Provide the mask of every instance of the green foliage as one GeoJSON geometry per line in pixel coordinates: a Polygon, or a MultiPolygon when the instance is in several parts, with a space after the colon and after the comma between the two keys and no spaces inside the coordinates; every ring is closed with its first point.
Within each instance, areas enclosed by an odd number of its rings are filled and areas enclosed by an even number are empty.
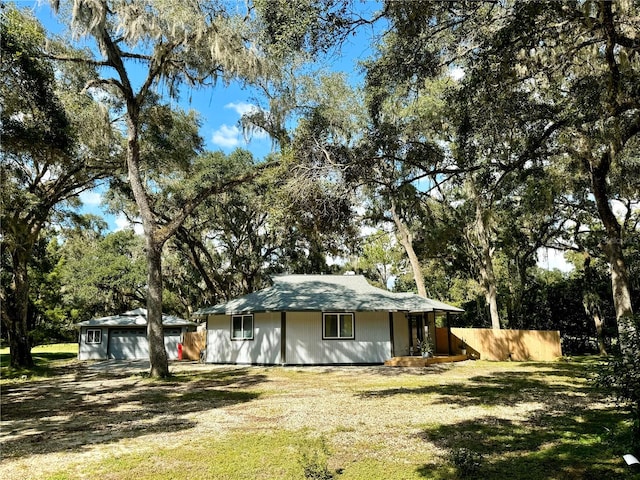
{"type": "MultiPolygon", "coordinates": [[[[584,278],[579,270],[568,274],[557,270],[549,271],[535,267],[528,270],[523,293],[507,288],[515,282],[508,271],[499,271],[498,278],[500,284],[505,286],[499,295],[500,312],[509,328],[522,329],[559,330],[561,335],[563,354],[568,355],[591,354],[599,353],[594,322],[585,312],[583,303],[584,291],[584,278]]],[[[455,316],[452,325],[459,326],[486,328],[490,325],[482,293],[461,275],[450,291],[450,295],[462,288],[462,299],[456,304],[465,310],[462,314],[455,316]]],[[[605,272],[592,277],[590,288],[597,292],[599,297],[599,307],[604,325],[605,342],[608,347],[615,342],[616,335],[615,322],[615,313],[611,298],[611,287],[605,272]]]]}
{"type": "MultiPolygon", "coordinates": [[[[111,142],[117,138],[107,118],[92,97],[82,90],[78,77],[91,77],[93,64],[82,69],[60,65],[44,54],[45,34],[38,22],[26,11],[3,5],[1,21],[2,48],[0,94],[3,106],[0,120],[3,149],[0,196],[0,234],[3,243],[2,264],[2,334],[8,337],[13,350],[12,361],[17,365],[28,366],[32,363],[29,352],[31,340],[42,341],[56,337],[55,330],[64,337],[62,313],[49,303],[55,303],[56,267],[47,264],[46,245],[42,235],[50,223],[60,222],[71,215],[70,209],[78,206],[78,194],[90,187],[111,168],[110,161],[119,155],[111,142]],[[29,277],[33,273],[42,289],[31,293],[29,277]],[[51,329],[45,324],[49,321],[56,325],[51,329]]],[[[70,48],[61,42],[55,42],[63,51],[70,52],[70,48]]]]}
{"type": "Polygon", "coordinates": [[[402,264],[403,257],[402,252],[398,244],[388,232],[382,231],[377,231],[366,237],[363,241],[361,248],[361,253],[356,260],[346,267],[348,269],[353,268],[358,273],[362,272],[372,283],[381,288],[386,289],[390,278],[398,273],[402,264]]]}
{"type": "MultiPolygon", "coordinates": [[[[283,181],[270,170],[250,183],[235,186],[205,201],[186,222],[169,244],[170,251],[166,257],[169,262],[165,285],[186,304],[194,306],[217,303],[268,286],[270,274],[286,272],[305,273],[329,271],[326,262],[326,252],[339,248],[344,237],[339,236],[322,221],[326,217],[316,218],[308,211],[302,211],[290,204],[301,200],[290,197],[280,189],[283,181]]],[[[212,167],[218,165],[220,178],[252,168],[253,158],[248,152],[238,150],[227,156],[221,153],[208,154],[212,167]]],[[[333,222],[340,228],[339,220],[326,218],[326,222],[333,222]]]]}
{"type": "Polygon", "coordinates": [[[628,355],[623,355],[619,352],[609,358],[602,370],[598,372],[597,383],[608,390],[616,399],[619,407],[630,412],[631,420],[632,447],[636,453],[640,453],[640,315],[636,314],[634,318],[635,330],[625,340],[625,344],[629,346],[632,353],[628,355]]]}
{"type": "Polygon", "coordinates": [[[483,461],[483,455],[466,448],[455,448],[450,452],[449,457],[450,461],[457,470],[460,479],[465,479],[477,477],[481,469],[483,461]]]}
{"type": "Polygon", "coordinates": [[[59,243],[55,232],[48,231],[40,237],[34,248],[29,267],[29,275],[31,287],[30,292],[29,325],[33,346],[75,340],[78,332],[73,325],[64,304],[62,291],[64,284],[61,277],[64,261],[59,243]]]}
{"type": "Polygon", "coordinates": [[[164,80],[169,88],[170,95],[178,95],[180,85],[185,83],[190,86],[199,85],[209,80],[221,80],[228,82],[233,78],[253,79],[267,68],[257,49],[247,48],[247,39],[253,33],[246,17],[235,11],[226,7],[223,2],[183,3],[170,0],[137,0],[133,2],[117,0],[92,4],[77,0],[53,2],[62,22],[66,22],[78,35],[95,37],[101,53],[105,53],[116,41],[122,51],[129,53],[145,51],[149,56],[135,57],[145,62],[154,61],[153,83],[164,80]]]}
{"type": "Polygon", "coordinates": [[[124,230],[103,235],[92,230],[70,232],[61,249],[63,258],[60,270],[61,282],[63,286],[63,301],[69,313],[69,320],[74,322],[126,311],[143,304],[145,299],[146,267],[142,239],[131,230],[124,230]]]}
{"type": "MultiPolygon", "coordinates": [[[[466,286],[466,294],[455,293],[466,304],[462,321],[468,325],[487,326],[488,316],[478,286],[489,294],[495,287],[501,325],[516,328],[560,328],[570,352],[588,349],[593,337],[593,320],[584,315],[585,303],[602,312],[606,328],[612,328],[611,289],[606,287],[606,277],[573,279],[554,284],[542,279],[535,268],[539,248],[548,244],[577,246],[599,260],[614,250],[601,248],[607,242],[625,245],[624,258],[633,254],[637,230],[637,193],[638,109],[638,55],[632,32],[638,26],[637,5],[630,3],[591,2],[553,5],[546,9],[537,1],[491,4],[484,2],[387,2],[383,13],[390,23],[377,57],[367,63],[366,96],[370,116],[372,147],[363,156],[377,186],[386,183],[385,197],[395,199],[406,225],[410,225],[414,249],[418,253],[427,290],[442,291],[433,278],[447,279],[439,284],[466,286]],[[388,188],[404,181],[417,187],[416,177],[432,181],[417,188],[428,191],[412,203],[400,188],[388,188]],[[370,169],[372,152],[389,161],[390,167],[370,169]],[[615,198],[629,213],[613,214],[607,205],[615,198]],[[448,77],[455,66],[465,73],[455,81],[448,77]],[[601,192],[594,203],[594,192],[601,192]]],[[[637,275],[630,274],[625,288],[634,291],[637,275]]],[[[384,211],[387,205],[378,199],[372,212],[384,211]]],[[[622,264],[622,256],[606,259],[613,265],[622,264]]],[[[627,272],[632,273],[639,263],[631,260],[627,272]]],[[[398,285],[403,289],[412,287],[401,278],[398,285]]],[[[639,298],[632,295],[631,303],[635,309],[639,298]]]]}
{"type": "Polygon", "coordinates": [[[44,41],[44,31],[38,22],[25,11],[18,10],[15,6],[3,4],[0,27],[2,58],[0,69],[3,79],[0,85],[0,97],[3,105],[0,124],[4,150],[8,153],[27,152],[35,148],[48,149],[54,152],[69,153],[73,144],[73,139],[70,133],[70,121],[60,100],[55,91],[54,69],[52,64],[42,58],[41,47],[44,41]]]}
{"type": "Polygon", "coordinates": [[[348,12],[349,1],[336,0],[254,0],[253,3],[257,11],[262,33],[262,43],[270,54],[279,58],[286,58],[297,52],[304,52],[312,56],[327,51],[340,42],[339,37],[345,36],[349,29],[348,12]]]}
{"type": "Polygon", "coordinates": [[[328,459],[330,454],[326,438],[320,437],[316,447],[315,442],[306,444],[301,447],[299,454],[299,462],[303,470],[304,478],[308,480],[330,480],[334,478],[334,474],[329,471],[328,464],[328,459]]]}

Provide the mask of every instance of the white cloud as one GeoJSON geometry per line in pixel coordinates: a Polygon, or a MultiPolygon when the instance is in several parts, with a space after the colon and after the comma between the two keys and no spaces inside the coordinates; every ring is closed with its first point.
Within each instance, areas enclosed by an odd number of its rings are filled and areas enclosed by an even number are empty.
{"type": "Polygon", "coordinates": [[[230,126],[223,124],[222,126],[213,132],[212,139],[212,143],[221,147],[226,148],[230,148],[238,146],[240,142],[241,133],[240,129],[236,126],[230,126]]]}
{"type": "Polygon", "coordinates": [[[80,194],[80,199],[83,204],[87,206],[99,206],[102,202],[102,195],[97,192],[89,190],[90,191],[85,191],[80,194]]]}
{"type": "Polygon", "coordinates": [[[138,235],[144,234],[142,224],[138,222],[132,224],[127,218],[124,214],[117,214],[114,221],[116,226],[116,230],[114,231],[119,231],[132,228],[133,227],[134,232],[138,235]]]}
{"type": "Polygon", "coordinates": [[[326,261],[327,265],[331,266],[335,265],[339,266],[343,266],[347,263],[347,259],[344,258],[339,256],[335,256],[327,255],[326,257],[326,261]]]}
{"type": "Polygon", "coordinates": [[[122,214],[118,214],[115,218],[114,222],[116,226],[116,231],[124,230],[125,229],[129,228],[130,224],[130,223],[127,218],[123,215],[122,214]]]}
{"type": "Polygon", "coordinates": [[[540,248],[537,253],[538,259],[537,263],[538,267],[548,270],[552,270],[557,269],[563,272],[573,271],[574,267],[571,263],[567,262],[564,256],[564,251],[550,248],[540,248]]]}
{"type": "Polygon", "coordinates": [[[464,70],[460,67],[454,67],[449,70],[449,76],[456,81],[459,81],[465,74],[464,70]]]}
{"type": "Polygon", "coordinates": [[[360,230],[360,237],[364,238],[365,237],[372,235],[380,231],[380,227],[374,227],[366,225],[361,225],[360,230]]]}
{"type": "Polygon", "coordinates": [[[231,102],[224,106],[224,108],[231,109],[235,110],[237,114],[241,116],[248,113],[252,113],[258,111],[258,109],[255,105],[244,102],[235,103],[231,102]]]}
{"type": "MultiPolygon", "coordinates": [[[[616,199],[611,199],[611,207],[614,214],[618,219],[622,221],[628,213],[627,205],[616,199]]],[[[636,202],[631,202],[631,209],[632,211],[636,209],[640,206],[640,203],[636,202]]]]}
{"type": "MultiPolygon", "coordinates": [[[[242,143],[249,144],[256,140],[260,141],[270,138],[267,132],[259,128],[252,129],[248,132],[243,132],[239,126],[230,126],[226,124],[222,124],[217,130],[213,131],[211,139],[212,144],[225,149],[237,147],[242,143]]],[[[232,110],[240,116],[259,111],[258,106],[245,102],[229,102],[223,108],[232,110]]]]}
{"type": "MultiPolygon", "coordinates": [[[[231,110],[232,109],[240,116],[251,113],[255,113],[259,111],[259,108],[255,105],[249,103],[243,102],[236,103],[230,102],[223,107],[231,110]]],[[[265,139],[269,137],[268,133],[262,129],[256,128],[251,131],[249,137],[252,139],[265,139]]]]}

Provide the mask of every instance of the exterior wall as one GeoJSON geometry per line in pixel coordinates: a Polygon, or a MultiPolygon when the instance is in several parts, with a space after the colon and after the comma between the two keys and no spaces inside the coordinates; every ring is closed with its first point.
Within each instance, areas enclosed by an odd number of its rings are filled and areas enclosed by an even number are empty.
{"type": "MultiPolygon", "coordinates": [[[[130,327],[81,327],[79,335],[79,347],[78,360],[106,360],[108,357],[108,348],[110,340],[110,334],[112,329],[121,329],[130,327]],[[90,344],[86,342],[88,329],[93,330],[98,329],[102,332],[100,344],[90,344]]],[[[179,330],[180,334],[173,334],[169,336],[165,336],[164,342],[167,355],[169,360],[177,360],[177,344],[182,336],[190,327],[167,327],[164,329],[173,332],[179,330]]],[[[140,358],[148,358],[148,344],[145,336],[142,343],[134,350],[135,354],[131,357],[140,358]]]]}
{"type": "Polygon", "coordinates": [[[280,312],[254,313],[254,340],[231,340],[231,315],[209,315],[207,322],[207,332],[206,363],[268,364],[281,364],[280,351],[280,339],[281,321],[280,312]]]}
{"type": "Polygon", "coordinates": [[[106,359],[107,355],[108,335],[108,328],[92,327],[81,327],[79,335],[79,348],[78,359],[81,360],[106,359]],[[101,343],[95,344],[88,344],[86,341],[88,329],[94,330],[98,329],[102,331],[101,338],[101,343]]]}
{"type": "Polygon", "coordinates": [[[164,344],[167,355],[168,360],[178,360],[178,344],[181,343],[183,337],[188,328],[184,327],[164,327],[163,331],[164,333],[164,344]]]}
{"type": "Polygon", "coordinates": [[[394,356],[408,356],[410,353],[408,320],[406,314],[399,312],[393,312],[394,350],[394,356]]]}
{"type": "Polygon", "coordinates": [[[354,312],[354,327],[355,339],[341,339],[323,340],[322,323],[322,312],[286,312],[286,364],[329,364],[382,363],[391,357],[389,317],[387,312],[354,312]]]}
{"type": "Polygon", "coordinates": [[[562,356],[559,331],[524,330],[503,330],[481,329],[451,328],[451,333],[457,337],[456,342],[452,341],[452,348],[455,353],[460,351],[460,344],[463,339],[467,347],[467,353],[479,359],[502,361],[506,360],[525,361],[529,360],[540,361],[549,361],[556,360],[562,356]]]}

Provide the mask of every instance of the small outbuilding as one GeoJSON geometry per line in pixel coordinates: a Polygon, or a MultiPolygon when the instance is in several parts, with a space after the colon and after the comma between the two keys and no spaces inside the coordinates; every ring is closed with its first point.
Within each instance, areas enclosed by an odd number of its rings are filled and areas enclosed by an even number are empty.
{"type": "Polygon", "coordinates": [[[381,364],[394,356],[411,355],[428,336],[435,341],[435,317],[463,311],[457,307],[409,293],[395,293],[371,286],[363,275],[283,275],[274,277],[272,286],[218,305],[200,309],[195,315],[206,316],[207,336],[205,361],[209,363],[305,365],[349,364],[381,364]]]}
{"type": "MultiPolygon", "coordinates": [[[[78,359],[83,360],[127,359],[125,360],[147,359],[149,355],[147,332],[147,310],[141,308],[117,315],[92,319],[78,323],[79,333],[79,350],[78,359]]],[[[184,333],[190,331],[195,331],[197,324],[178,317],[163,314],[162,320],[165,346],[169,360],[176,360],[178,356],[178,343],[181,343],[184,333]]]]}

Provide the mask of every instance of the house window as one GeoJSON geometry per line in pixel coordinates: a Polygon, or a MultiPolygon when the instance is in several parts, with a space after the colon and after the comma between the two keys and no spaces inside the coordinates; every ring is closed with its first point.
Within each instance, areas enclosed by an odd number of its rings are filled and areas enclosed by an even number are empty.
{"type": "Polygon", "coordinates": [[[232,340],[251,340],[254,338],[253,325],[253,315],[232,315],[232,329],[231,336],[232,340]]]}
{"type": "Polygon", "coordinates": [[[323,316],[323,339],[354,339],[354,317],[353,313],[325,313],[323,316]]]}
{"type": "Polygon", "coordinates": [[[86,343],[91,344],[100,344],[101,342],[101,333],[102,333],[101,329],[88,329],[87,332],[86,343]]]}

